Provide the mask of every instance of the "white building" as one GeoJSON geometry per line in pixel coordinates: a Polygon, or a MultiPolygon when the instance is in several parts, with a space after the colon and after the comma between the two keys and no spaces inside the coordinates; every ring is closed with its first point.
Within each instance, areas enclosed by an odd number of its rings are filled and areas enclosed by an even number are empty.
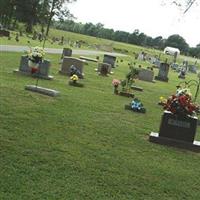
{"type": "Polygon", "coordinates": [[[177,51],[177,55],[181,54],[180,53],[180,50],[177,48],[171,47],[167,47],[164,49],[164,53],[170,55],[174,55],[177,51]]]}

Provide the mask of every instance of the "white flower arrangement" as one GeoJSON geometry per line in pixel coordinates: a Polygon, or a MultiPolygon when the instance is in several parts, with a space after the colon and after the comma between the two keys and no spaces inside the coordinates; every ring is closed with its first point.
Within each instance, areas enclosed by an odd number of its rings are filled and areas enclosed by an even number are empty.
{"type": "Polygon", "coordinates": [[[28,54],[29,62],[29,66],[33,66],[34,64],[34,66],[39,64],[44,58],[45,52],[43,48],[41,47],[35,46],[37,47],[33,47],[28,54]]]}

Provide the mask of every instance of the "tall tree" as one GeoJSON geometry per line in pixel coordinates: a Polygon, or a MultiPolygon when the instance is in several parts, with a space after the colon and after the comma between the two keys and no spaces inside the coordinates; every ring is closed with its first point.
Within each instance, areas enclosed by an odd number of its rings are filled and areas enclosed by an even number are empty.
{"type": "Polygon", "coordinates": [[[188,51],[189,47],[189,46],[186,42],[184,38],[177,34],[175,34],[170,36],[169,36],[166,41],[165,44],[165,46],[169,46],[173,47],[181,49],[179,50],[185,53],[188,51]]]}
{"type": "Polygon", "coordinates": [[[46,32],[46,36],[48,36],[50,26],[52,18],[56,15],[58,17],[62,17],[63,15],[66,16],[70,15],[70,13],[68,9],[64,6],[64,4],[69,3],[75,2],[77,0],[49,0],[50,11],[49,14],[48,19],[46,32]]]}

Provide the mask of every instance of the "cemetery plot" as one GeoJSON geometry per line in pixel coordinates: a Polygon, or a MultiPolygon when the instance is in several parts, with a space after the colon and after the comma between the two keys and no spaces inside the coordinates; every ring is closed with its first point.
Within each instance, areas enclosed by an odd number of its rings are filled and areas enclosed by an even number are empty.
{"type": "MultiPolygon", "coordinates": [[[[50,61],[44,59],[43,61],[39,63],[38,69],[39,69],[37,74],[33,75],[38,77],[40,78],[49,80],[54,79],[52,78],[54,77],[49,75],[50,65],[50,61]]],[[[29,60],[28,56],[24,55],[22,56],[21,57],[19,69],[15,70],[14,71],[14,72],[19,74],[32,76],[31,69],[31,67],[29,65],[29,60]]]]}
{"type": "Polygon", "coordinates": [[[116,57],[114,56],[109,55],[105,54],[104,53],[103,63],[106,63],[111,65],[113,69],[115,66],[116,57]]]}
{"type": "Polygon", "coordinates": [[[155,79],[158,80],[168,82],[168,78],[169,68],[169,64],[167,63],[161,63],[160,66],[158,76],[155,76],[155,79]]]}
{"type": "Polygon", "coordinates": [[[151,82],[153,82],[154,78],[154,71],[153,70],[145,69],[141,69],[139,70],[138,79],[141,80],[151,82]]]}
{"type": "Polygon", "coordinates": [[[191,93],[189,89],[185,87],[183,88],[178,87],[176,94],[169,97],[166,101],[161,101],[165,111],[162,116],[159,133],[152,132],[150,135],[149,140],[156,143],[174,146],[200,152],[200,142],[194,140],[197,128],[198,117],[192,115],[198,114],[199,106],[192,101],[191,93]]]}
{"type": "Polygon", "coordinates": [[[71,76],[71,71],[70,67],[73,66],[77,69],[77,73],[79,78],[83,78],[84,77],[83,70],[84,65],[84,61],[83,61],[80,59],[72,57],[64,57],[63,61],[61,65],[61,70],[59,72],[62,74],[69,76],[71,76]]]}

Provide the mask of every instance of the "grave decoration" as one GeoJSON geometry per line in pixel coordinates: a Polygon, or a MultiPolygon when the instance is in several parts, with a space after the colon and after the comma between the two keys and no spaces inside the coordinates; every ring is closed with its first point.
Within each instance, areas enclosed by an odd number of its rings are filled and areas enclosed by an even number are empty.
{"type": "Polygon", "coordinates": [[[39,93],[44,94],[50,96],[55,96],[59,95],[59,92],[55,90],[50,89],[41,87],[38,86],[38,82],[39,78],[38,74],[40,74],[40,65],[43,61],[45,53],[44,52],[43,48],[37,47],[36,47],[32,49],[28,55],[28,64],[31,69],[30,71],[32,75],[32,76],[36,78],[36,82],[35,85],[27,85],[26,84],[25,89],[28,90],[39,93]]]}
{"type": "Polygon", "coordinates": [[[114,79],[113,79],[112,83],[114,87],[114,94],[118,94],[119,93],[118,88],[121,82],[120,80],[114,79]]]}
{"type": "Polygon", "coordinates": [[[133,112],[146,113],[146,109],[144,107],[142,103],[138,98],[134,98],[130,104],[131,105],[125,105],[125,109],[135,111],[133,112]]]}
{"type": "Polygon", "coordinates": [[[13,71],[16,73],[18,73],[24,75],[34,76],[40,78],[49,80],[53,79],[53,76],[50,76],[49,73],[50,65],[50,61],[45,59],[44,57],[45,55],[44,49],[40,47],[33,47],[35,48],[30,48],[30,50],[26,55],[22,55],[21,58],[19,69],[13,71]],[[32,67],[37,68],[38,68],[37,73],[32,74],[32,67]]]}
{"type": "Polygon", "coordinates": [[[179,85],[175,94],[171,95],[163,105],[164,110],[165,110],[162,116],[159,133],[152,132],[150,135],[149,140],[156,143],[183,148],[195,151],[200,151],[200,142],[194,140],[196,132],[198,120],[197,115],[200,106],[196,104],[192,99],[192,95],[189,88],[191,85],[187,83],[183,86],[179,85]]]}
{"type": "Polygon", "coordinates": [[[178,78],[183,79],[185,79],[186,73],[186,69],[185,68],[181,68],[180,72],[179,73],[178,78]]]}
{"type": "Polygon", "coordinates": [[[79,79],[77,75],[75,74],[74,74],[70,77],[69,84],[69,85],[77,87],[83,87],[83,84],[78,82],[79,79]]]}
{"type": "Polygon", "coordinates": [[[166,104],[167,100],[167,99],[161,96],[159,99],[158,105],[160,105],[164,106],[166,104]]]}
{"type": "Polygon", "coordinates": [[[138,74],[138,69],[135,68],[131,66],[130,68],[130,72],[126,75],[126,79],[124,80],[119,81],[115,79],[112,82],[112,83],[114,87],[114,93],[122,96],[131,97],[133,98],[134,96],[135,95],[131,93],[131,87],[134,81],[134,80],[138,74]],[[119,86],[121,86],[121,91],[119,91],[119,86]]]}
{"type": "Polygon", "coordinates": [[[66,75],[70,77],[74,74],[75,74],[81,79],[85,78],[84,77],[83,69],[84,65],[84,61],[80,59],[72,57],[67,57],[66,55],[63,59],[63,61],[61,65],[61,70],[59,72],[64,75],[66,75]],[[76,73],[72,73],[72,68],[73,68],[75,72],[76,70],[76,73]]]}
{"type": "Polygon", "coordinates": [[[70,70],[70,76],[76,75],[80,78],[83,78],[82,75],[81,71],[75,66],[73,65],[71,65],[70,70]]]}

